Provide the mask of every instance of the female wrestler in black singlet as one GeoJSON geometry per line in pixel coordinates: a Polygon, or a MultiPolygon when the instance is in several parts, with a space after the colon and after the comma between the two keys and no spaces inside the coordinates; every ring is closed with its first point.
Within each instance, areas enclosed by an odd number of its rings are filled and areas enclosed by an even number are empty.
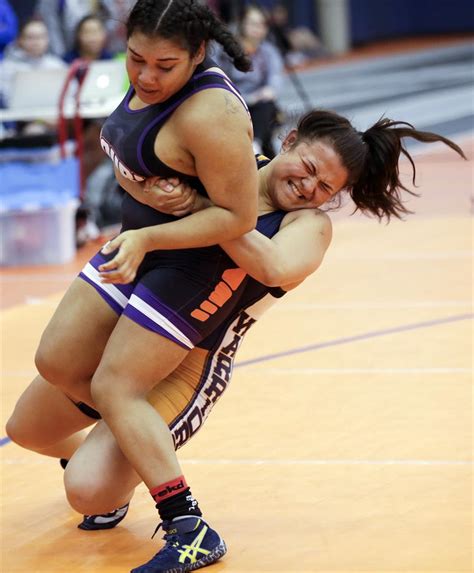
{"type": "MultiPolygon", "coordinates": [[[[71,285],[42,336],[35,362],[41,377],[62,390],[70,398],[96,407],[116,436],[122,450],[148,486],[163,519],[169,520],[179,515],[201,516],[200,508],[190,494],[175,453],[173,441],[166,422],[147,401],[147,394],[157,382],[174,370],[189,352],[231,309],[245,274],[237,269],[226,273],[229,259],[222,251],[201,252],[199,248],[218,244],[219,239],[231,240],[255,227],[257,215],[257,172],[252,145],[252,128],[248,112],[237,91],[205,55],[209,40],[218,41],[240,70],[248,69],[250,63],[236,40],[208,7],[196,0],[139,0],[132,10],[127,23],[127,71],[132,85],[121,104],[104,125],[101,144],[114,162],[117,179],[127,192],[123,210],[124,231],[112,243],[112,256],[98,254],[71,285]],[[149,195],[144,189],[143,180],[153,175],[166,177],[177,173],[212,200],[213,206],[182,218],[160,216],[148,205],[149,195]],[[125,285],[132,292],[124,294],[112,281],[125,285]],[[230,295],[219,286],[223,279],[228,281],[230,295]],[[177,253],[176,249],[194,249],[190,253],[177,253]]],[[[207,564],[222,555],[225,547],[218,534],[209,529],[203,548],[207,564]]]]}

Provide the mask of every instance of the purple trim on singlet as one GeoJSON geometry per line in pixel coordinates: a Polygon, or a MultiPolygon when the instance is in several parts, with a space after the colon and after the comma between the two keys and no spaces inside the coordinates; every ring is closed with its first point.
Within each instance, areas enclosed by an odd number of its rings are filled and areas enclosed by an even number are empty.
{"type": "Polygon", "coordinates": [[[106,292],[102,290],[98,284],[93,281],[88,277],[81,272],[78,276],[93,287],[94,287],[97,292],[108,304],[113,310],[116,314],[121,315],[123,311],[122,306],[116,301],[106,292]]]}
{"type": "MultiPolygon", "coordinates": [[[[137,158],[140,166],[147,175],[152,176],[154,175],[145,165],[143,158],[142,151],[143,143],[148,134],[154,127],[158,123],[168,116],[185,101],[195,94],[210,88],[220,88],[235,94],[229,86],[220,84],[207,84],[197,88],[189,92],[157,116],[147,127],[142,133],[137,144],[137,158]]],[[[221,75],[220,77],[225,80],[221,75]]]]}
{"type": "Polygon", "coordinates": [[[185,349],[190,350],[191,348],[187,345],[182,342],[174,336],[167,330],[159,325],[149,318],[144,315],[137,309],[135,307],[127,306],[123,314],[140,326],[146,329],[156,333],[174,342],[185,349]]]}
{"type": "Polygon", "coordinates": [[[172,330],[166,330],[166,325],[159,325],[160,316],[166,319],[162,322],[168,322],[194,345],[195,345],[202,339],[202,335],[197,331],[183,318],[172,309],[165,304],[149,289],[142,284],[138,284],[134,290],[133,295],[153,309],[157,316],[157,321],[145,314],[138,308],[132,305],[130,301],[122,313],[127,316],[139,324],[150,330],[157,332],[175,341],[188,349],[190,347],[179,341],[179,338],[174,336],[172,330]]]}
{"type": "Polygon", "coordinates": [[[218,74],[217,72],[213,72],[206,70],[204,71],[194,75],[193,78],[193,80],[199,79],[208,75],[219,75],[219,77],[224,78],[226,77],[222,74],[218,74]]]}
{"type": "Polygon", "coordinates": [[[134,110],[130,108],[129,104],[132,97],[135,92],[133,85],[131,85],[124,99],[123,106],[126,112],[130,114],[138,114],[148,109],[148,106],[145,107],[140,109],[134,110]]]}
{"type": "Polygon", "coordinates": [[[233,90],[229,87],[226,87],[221,84],[206,84],[206,86],[202,88],[200,88],[194,92],[192,93],[196,93],[197,91],[201,91],[202,89],[218,87],[235,94],[233,90]]]}
{"type": "MultiPolygon", "coordinates": [[[[217,72],[211,71],[205,71],[200,73],[193,76],[193,79],[200,79],[201,77],[210,76],[215,76],[220,78],[227,82],[232,83],[232,81],[227,75],[221,74],[217,72]]],[[[239,90],[234,86],[236,91],[240,94],[239,90]]]]}
{"type": "Polygon", "coordinates": [[[160,122],[169,115],[187,99],[196,92],[192,92],[189,94],[187,94],[165,110],[156,117],[148,126],[142,133],[138,141],[137,148],[137,158],[141,168],[142,168],[147,175],[151,176],[155,175],[145,166],[142,153],[143,142],[146,137],[156,124],[160,122]]]}
{"type": "MultiPolygon", "coordinates": [[[[225,86],[221,84],[214,84],[207,86],[208,85],[196,89],[188,94],[188,96],[198,92],[207,87],[219,87],[228,91],[232,93],[236,92],[242,99],[242,103],[245,103],[244,99],[241,93],[228,77],[224,75],[217,72],[209,72],[205,71],[200,73],[193,76],[193,81],[207,76],[214,76],[219,78],[226,82],[225,86]],[[233,89],[232,89],[226,84],[228,83],[232,84],[233,89]]],[[[148,106],[140,109],[134,110],[130,108],[130,101],[135,91],[132,84],[128,90],[124,98],[123,104],[126,111],[131,114],[135,114],[140,113],[148,109],[148,106]]]]}
{"type": "MultiPolygon", "coordinates": [[[[116,300],[105,290],[107,287],[101,283],[98,277],[91,277],[86,275],[85,272],[86,265],[83,270],[82,269],[78,276],[95,288],[96,290],[115,312],[120,315],[122,314],[125,305],[123,306],[116,300]]],[[[123,296],[128,301],[134,289],[134,285],[129,283],[130,284],[114,284],[109,286],[108,288],[112,288],[118,290],[123,296]]],[[[98,267],[111,258],[107,258],[99,252],[88,263],[99,273],[98,267]]]]}
{"type": "Polygon", "coordinates": [[[225,82],[225,86],[218,84],[210,84],[206,87],[219,87],[228,91],[236,95],[246,111],[249,113],[248,106],[241,92],[240,91],[228,76],[223,73],[220,73],[212,71],[206,71],[201,73],[194,76],[194,79],[199,79],[202,77],[206,77],[213,76],[219,78],[225,82]]]}

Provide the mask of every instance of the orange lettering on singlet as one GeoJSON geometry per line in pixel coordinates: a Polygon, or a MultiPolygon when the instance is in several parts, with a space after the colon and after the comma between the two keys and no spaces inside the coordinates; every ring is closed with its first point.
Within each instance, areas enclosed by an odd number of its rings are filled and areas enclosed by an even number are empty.
{"type": "Polygon", "coordinates": [[[235,268],[233,269],[228,269],[223,273],[222,278],[211,293],[208,298],[201,303],[199,308],[196,309],[191,312],[191,316],[199,321],[204,322],[230,299],[234,291],[240,286],[246,275],[245,271],[239,268],[235,268]]]}
{"type": "Polygon", "coordinates": [[[228,300],[232,297],[232,291],[226,283],[221,280],[217,285],[213,292],[209,296],[209,300],[215,304],[220,307],[228,300]]]}
{"type": "Polygon", "coordinates": [[[195,309],[191,314],[192,317],[202,322],[205,322],[210,316],[210,315],[204,312],[199,309],[195,309]]]}
{"type": "Polygon", "coordinates": [[[225,280],[227,284],[231,287],[234,292],[242,282],[246,275],[245,271],[239,268],[235,268],[233,269],[229,269],[224,272],[222,276],[223,280],[225,280]]]}
{"type": "Polygon", "coordinates": [[[208,300],[205,300],[202,304],[201,302],[200,308],[204,311],[210,314],[214,314],[218,309],[218,306],[217,306],[208,300]]]}

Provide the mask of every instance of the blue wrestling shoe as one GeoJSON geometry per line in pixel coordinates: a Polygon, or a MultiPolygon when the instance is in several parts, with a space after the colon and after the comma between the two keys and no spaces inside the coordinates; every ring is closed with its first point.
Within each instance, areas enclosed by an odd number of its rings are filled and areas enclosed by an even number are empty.
{"type": "Polygon", "coordinates": [[[175,517],[172,521],[165,521],[160,524],[155,532],[161,527],[165,532],[164,539],[166,544],[150,561],[145,564],[133,569],[130,573],[186,573],[210,565],[222,557],[227,551],[226,545],[217,532],[210,528],[208,524],[200,517],[194,516],[175,517]]]}
{"type": "Polygon", "coordinates": [[[101,530],[112,529],[122,521],[127,514],[129,507],[129,503],[107,514],[91,515],[85,515],[83,520],[77,527],[83,530],[101,530]]]}

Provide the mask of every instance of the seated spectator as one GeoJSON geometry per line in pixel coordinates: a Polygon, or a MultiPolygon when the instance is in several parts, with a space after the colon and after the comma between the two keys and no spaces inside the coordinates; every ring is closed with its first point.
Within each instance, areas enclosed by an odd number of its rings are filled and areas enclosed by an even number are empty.
{"type": "Polygon", "coordinates": [[[266,39],[268,32],[268,27],[265,15],[261,9],[254,5],[248,5],[245,9],[239,24],[238,33],[239,38],[244,48],[251,59],[253,68],[250,72],[244,73],[237,70],[232,66],[229,59],[222,53],[217,54],[216,59],[219,64],[240,90],[249,108],[253,123],[254,131],[254,145],[256,153],[264,153],[268,158],[273,158],[275,153],[272,141],[273,133],[278,121],[278,114],[277,99],[284,76],[282,58],[277,48],[266,39]]]}
{"type": "MultiPolygon", "coordinates": [[[[94,201],[90,199],[90,195],[96,197],[105,195],[96,189],[97,181],[101,181],[102,174],[109,168],[110,161],[106,157],[100,145],[100,133],[104,118],[89,118],[82,121],[83,145],[84,150],[81,161],[81,169],[85,185],[83,201],[76,216],[77,229],[76,240],[78,246],[84,245],[87,241],[96,239],[100,234],[98,223],[102,222],[97,215],[99,211],[95,208],[94,201]]],[[[65,54],[64,59],[68,64],[78,59],[88,62],[100,60],[110,60],[115,56],[107,48],[108,33],[104,23],[100,17],[93,14],[86,14],[78,23],[74,32],[74,41],[72,50],[65,54]]],[[[77,72],[76,76],[80,82],[84,78],[85,68],[80,67],[77,72]]]]}
{"type": "MultiPolygon", "coordinates": [[[[4,57],[0,64],[0,76],[2,80],[0,96],[4,106],[8,107],[12,92],[14,77],[19,71],[58,68],[65,67],[65,63],[58,57],[48,53],[49,38],[47,29],[43,21],[37,18],[32,18],[24,23],[21,27],[17,39],[5,48],[4,57]]],[[[38,120],[27,122],[17,122],[17,133],[21,135],[40,134],[48,132],[55,129],[55,122],[38,120]]],[[[34,103],[34,94],[32,94],[32,106],[34,103]]]]}
{"type": "Polygon", "coordinates": [[[126,50],[126,42],[125,23],[128,13],[134,4],[136,0],[38,0],[37,8],[38,12],[44,20],[50,33],[52,53],[62,57],[73,48],[74,40],[74,33],[80,21],[86,16],[92,14],[101,18],[105,25],[108,33],[107,48],[112,53],[122,52],[126,50]]]}
{"type": "Polygon", "coordinates": [[[63,56],[64,61],[70,63],[79,58],[90,61],[111,59],[114,55],[106,49],[107,39],[107,31],[103,22],[99,17],[90,14],[83,17],[79,22],[75,30],[73,48],[63,56]]]}
{"type": "Polygon", "coordinates": [[[5,47],[15,39],[18,31],[18,21],[15,13],[8,0],[0,0],[0,58],[2,58],[5,47]]]}

